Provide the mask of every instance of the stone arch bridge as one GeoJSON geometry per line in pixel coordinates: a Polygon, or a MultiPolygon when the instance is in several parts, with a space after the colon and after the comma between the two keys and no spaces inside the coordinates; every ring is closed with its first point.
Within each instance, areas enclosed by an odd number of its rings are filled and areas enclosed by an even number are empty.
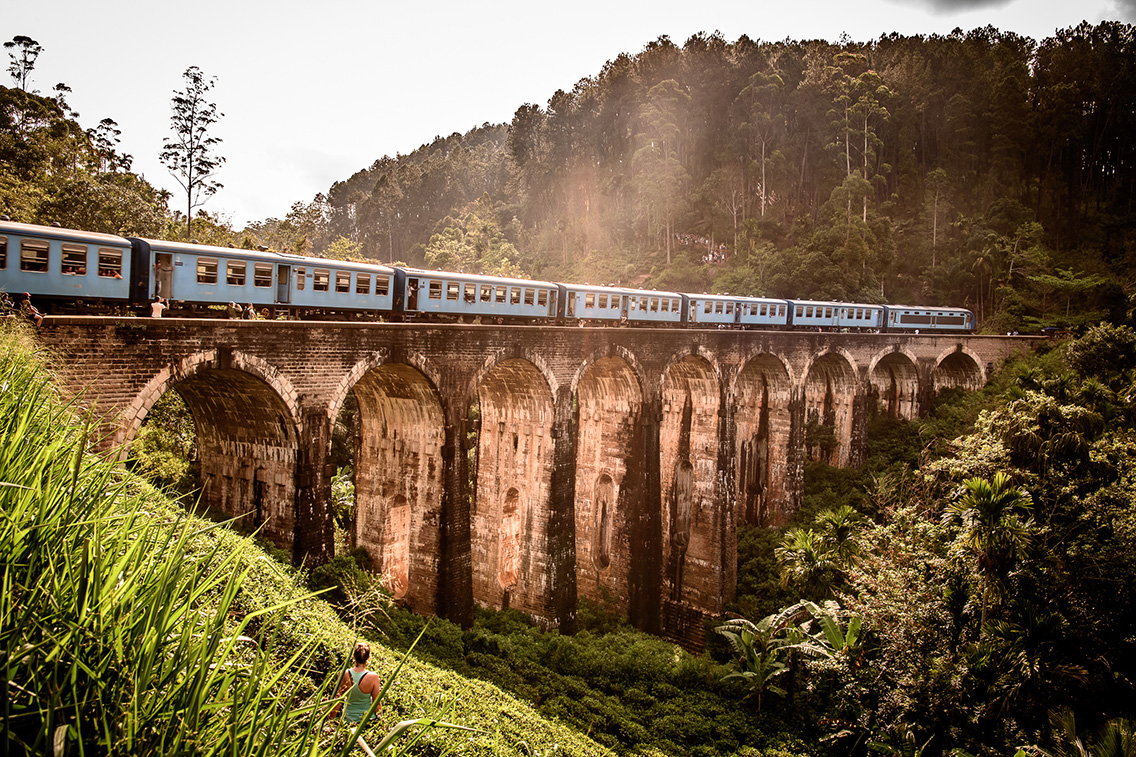
{"type": "Polygon", "coordinates": [[[640,627],[696,647],[701,642],[703,617],[719,613],[735,593],[737,524],[780,524],[798,508],[806,456],[823,457],[837,465],[856,465],[862,456],[868,419],[875,411],[913,419],[942,387],[980,388],[999,361],[1030,349],[1031,338],[741,331],[48,317],[39,336],[58,356],[66,388],[108,420],[106,443],[129,445],[152,405],[170,389],[182,395],[195,420],[206,504],[229,514],[250,517],[268,539],[312,564],[330,559],[333,543],[330,480],[331,428],[350,393],[357,401],[355,544],[368,550],[396,598],[413,610],[469,623],[475,604],[521,609],[544,624],[572,631],[579,597],[624,614],[640,627]]]}

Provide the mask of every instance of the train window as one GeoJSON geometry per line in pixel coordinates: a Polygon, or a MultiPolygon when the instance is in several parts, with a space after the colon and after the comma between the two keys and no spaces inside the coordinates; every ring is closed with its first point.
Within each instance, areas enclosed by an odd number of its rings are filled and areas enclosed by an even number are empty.
{"type": "Polygon", "coordinates": [[[370,295],[371,279],[371,275],[367,273],[356,273],[356,282],[355,293],[361,295],[370,295]]]}
{"type": "Polygon", "coordinates": [[[670,308],[671,300],[668,298],[663,298],[660,303],[660,308],[662,312],[670,312],[670,308]]]}
{"type": "Polygon", "coordinates": [[[99,248],[98,253],[98,276],[103,277],[121,279],[122,259],[123,254],[121,250],[110,248],[99,248]]]}
{"type": "Polygon", "coordinates": [[[429,283],[429,290],[428,295],[429,299],[435,299],[440,300],[442,297],[442,282],[434,280],[430,280],[429,283]]]}
{"type": "Polygon", "coordinates": [[[657,312],[659,308],[659,298],[650,298],[650,312],[657,312]]]}
{"type": "Polygon", "coordinates": [[[598,308],[605,309],[609,307],[609,294],[598,294],[597,306],[598,308]]]}
{"type": "Polygon", "coordinates": [[[829,307],[825,308],[824,315],[825,318],[831,319],[833,316],[833,308],[829,307]]]}
{"type": "Polygon", "coordinates": [[[507,298],[506,291],[507,293],[507,287],[503,286],[497,286],[496,289],[496,299],[495,297],[497,303],[505,303],[507,298]]]}
{"type": "Polygon", "coordinates": [[[351,288],[351,273],[346,271],[336,271],[335,278],[335,289],[337,293],[349,293],[351,288]]]}
{"type": "Polygon", "coordinates": [[[0,270],[6,269],[7,247],[7,238],[0,235],[0,270]]]}
{"type": "Polygon", "coordinates": [[[266,288],[272,286],[272,264],[268,263],[254,263],[254,287],[266,288]]]}
{"type": "Polygon", "coordinates": [[[595,308],[595,294],[590,292],[585,294],[585,308],[595,308]]]}
{"type": "Polygon", "coordinates": [[[297,291],[302,291],[305,289],[306,271],[305,267],[295,267],[296,287],[297,291]]]}
{"type": "Polygon", "coordinates": [[[718,314],[722,314],[724,306],[722,302],[720,301],[715,303],[714,313],[718,314]]]}
{"type": "Polygon", "coordinates": [[[649,298],[645,296],[640,298],[639,309],[645,312],[648,310],[648,304],[649,298]]]}
{"type": "Polygon", "coordinates": [[[762,303],[759,307],[759,316],[768,316],[768,304],[762,303]]]}
{"type": "Polygon", "coordinates": [[[535,290],[532,288],[524,288],[524,304],[530,306],[534,305],[535,297],[535,290]]]}
{"type": "Polygon", "coordinates": [[[21,241],[21,271],[32,272],[47,272],[49,243],[41,240],[26,239],[21,241]]]}
{"type": "Polygon", "coordinates": [[[477,285],[469,283],[464,285],[464,301],[471,304],[476,301],[476,293],[477,285]]]}
{"type": "Polygon", "coordinates": [[[214,258],[198,257],[196,266],[197,274],[197,282],[201,284],[216,284],[218,279],[218,260],[214,258]]]}
{"type": "Polygon", "coordinates": [[[804,310],[803,306],[798,305],[797,307],[796,305],[796,310],[795,317],[799,317],[797,318],[803,317],[804,310]]]}
{"type": "Polygon", "coordinates": [[[60,267],[60,272],[65,275],[86,275],[87,257],[88,249],[86,245],[68,244],[62,244],[61,249],[62,253],[60,267]]]}
{"type": "Polygon", "coordinates": [[[703,312],[707,314],[712,313],[712,303],[709,301],[705,301],[703,305],[703,312]]]}
{"type": "Polygon", "coordinates": [[[482,285],[480,288],[480,301],[483,302],[488,303],[492,302],[493,287],[486,285],[482,285]]]}
{"type": "Polygon", "coordinates": [[[226,268],[226,278],[227,284],[237,286],[244,286],[246,279],[246,262],[228,260],[226,268]]]}
{"type": "Polygon", "coordinates": [[[313,290],[325,292],[329,291],[330,279],[330,271],[327,269],[314,269],[313,274],[313,290]]]}
{"type": "Polygon", "coordinates": [[[546,307],[548,304],[548,296],[549,294],[548,290],[539,290],[537,294],[537,305],[541,307],[546,307]]]}
{"type": "Polygon", "coordinates": [[[376,275],[376,289],[375,294],[379,296],[387,296],[389,293],[389,277],[384,275],[376,275]]]}
{"type": "Polygon", "coordinates": [[[813,307],[808,305],[805,309],[805,317],[809,318],[813,317],[813,307]]]}
{"type": "Polygon", "coordinates": [[[447,282],[447,300],[457,300],[459,296],[459,284],[456,282],[447,282]]]}
{"type": "Polygon", "coordinates": [[[520,304],[521,288],[517,287],[510,287],[510,304],[520,304]]]}
{"type": "Polygon", "coordinates": [[[734,310],[734,303],[726,303],[726,306],[725,310],[726,314],[733,314],[734,310]]]}

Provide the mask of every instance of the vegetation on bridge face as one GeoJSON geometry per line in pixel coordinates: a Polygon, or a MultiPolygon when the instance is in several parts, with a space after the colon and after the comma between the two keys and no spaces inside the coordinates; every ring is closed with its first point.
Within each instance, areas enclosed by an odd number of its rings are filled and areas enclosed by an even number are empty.
{"type": "MultiPolygon", "coordinates": [[[[356,634],[327,605],[301,588],[304,576],[268,557],[248,540],[222,525],[192,517],[151,486],[112,461],[86,452],[88,426],[58,401],[46,363],[24,330],[10,320],[0,324],[0,554],[4,555],[0,601],[0,658],[6,690],[1,717],[5,754],[227,754],[332,755],[353,751],[348,729],[325,724],[329,695],[347,662],[356,634]]],[[[413,753],[484,755],[602,755],[606,750],[563,726],[542,720],[527,707],[488,686],[411,661],[395,677],[378,724],[363,731],[372,746],[399,721],[440,713],[484,730],[476,735],[427,731],[413,753]]],[[[372,667],[389,677],[401,656],[373,644],[372,667]]]]}
{"type": "MultiPolygon", "coordinates": [[[[204,242],[363,258],[559,280],[642,285],[671,290],[971,307],[987,332],[1032,331],[1042,324],[1081,327],[1125,316],[1134,245],[1136,33],[1131,25],[1106,22],[1062,30],[1039,42],[988,27],[942,36],[885,35],[872,42],[760,41],[696,34],[680,46],[663,36],[634,55],[620,54],[568,91],[552,93],[546,105],[520,104],[510,124],[486,125],[436,140],[405,156],[384,157],[287,213],[236,231],[217,217],[198,214],[194,236],[204,242]]],[[[99,231],[177,238],[185,219],[164,209],[168,198],[129,171],[130,158],[117,152],[117,128],[110,118],[85,132],[66,103],[66,86],[49,99],[32,93],[22,72],[16,89],[0,88],[0,211],[18,221],[51,222],[99,231]]]]}

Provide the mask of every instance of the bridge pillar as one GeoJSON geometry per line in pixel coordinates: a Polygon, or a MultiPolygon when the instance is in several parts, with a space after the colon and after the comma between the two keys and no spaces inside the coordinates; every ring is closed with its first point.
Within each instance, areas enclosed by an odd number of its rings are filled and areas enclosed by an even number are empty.
{"type": "Polygon", "coordinates": [[[298,565],[302,561],[310,566],[322,564],[330,560],[334,551],[334,515],[331,504],[331,480],[333,476],[330,459],[331,439],[331,420],[323,408],[304,409],[299,435],[295,476],[296,515],[295,534],[293,541],[293,562],[298,565]]]}
{"type": "Polygon", "coordinates": [[[443,392],[442,399],[446,421],[444,441],[441,451],[443,478],[441,498],[440,552],[437,607],[440,615],[466,629],[473,624],[472,555],[471,551],[470,500],[474,493],[471,489],[469,462],[469,451],[477,444],[478,436],[476,424],[469,418],[470,398],[462,396],[456,400],[443,392]]]}
{"type": "Polygon", "coordinates": [[[640,418],[634,427],[633,458],[635,464],[629,467],[627,489],[638,489],[642,493],[630,519],[629,619],[635,627],[652,634],[659,634],[662,627],[662,506],[661,431],[663,415],[662,396],[646,389],[640,418]]]}
{"type": "Polygon", "coordinates": [[[552,584],[552,604],[560,631],[567,634],[575,633],[577,601],[575,508],[577,444],[577,424],[573,409],[573,397],[569,387],[561,387],[555,402],[555,415],[551,431],[553,443],[553,467],[550,480],[548,545],[552,584]]]}

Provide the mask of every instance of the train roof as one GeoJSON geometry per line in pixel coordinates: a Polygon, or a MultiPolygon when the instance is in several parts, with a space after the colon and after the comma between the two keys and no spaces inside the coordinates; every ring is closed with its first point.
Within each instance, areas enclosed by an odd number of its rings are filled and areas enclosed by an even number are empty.
{"type": "Polygon", "coordinates": [[[151,249],[160,252],[205,255],[219,257],[239,258],[297,265],[322,266],[361,271],[373,271],[377,269],[388,274],[393,273],[394,269],[377,262],[373,263],[364,263],[306,256],[272,251],[249,250],[241,248],[222,247],[164,240],[144,239],[151,249]]]}
{"type": "Polygon", "coordinates": [[[890,307],[877,303],[866,303],[833,301],[818,301],[810,300],[790,299],[786,301],[794,305],[832,307],[869,308],[879,308],[890,307]]]}
{"type": "Polygon", "coordinates": [[[545,287],[554,288],[558,285],[548,281],[522,279],[487,275],[403,267],[399,267],[409,275],[423,277],[443,278],[454,281],[486,283],[519,286],[545,287]]]}
{"type": "Polygon", "coordinates": [[[969,309],[961,307],[942,306],[908,305],[902,305],[890,304],[885,307],[890,309],[901,310],[924,311],[930,312],[931,311],[940,312],[944,311],[961,312],[971,312],[969,309]]]}
{"type": "Polygon", "coordinates": [[[85,232],[65,228],[7,221],[0,221],[0,233],[8,233],[16,235],[41,237],[70,242],[83,243],[112,244],[118,246],[130,246],[129,240],[122,236],[98,232],[85,232]]]}
{"type": "Polygon", "coordinates": [[[740,302],[756,302],[786,304],[788,300],[781,298],[776,298],[722,294],[688,294],[689,299],[740,302]]]}

